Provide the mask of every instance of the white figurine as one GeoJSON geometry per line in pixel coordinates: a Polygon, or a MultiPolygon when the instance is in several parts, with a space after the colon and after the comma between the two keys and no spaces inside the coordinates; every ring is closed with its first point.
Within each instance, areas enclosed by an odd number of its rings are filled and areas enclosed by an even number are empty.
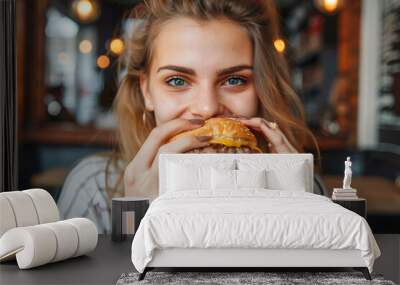
{"type": "Polygon", "coordinates": [[[343,185],[343,189],[352,189],[351,186],[352,171],[351,168],[352,162],[350,161],[350,157],[347,157],[347,160],[345,162],[345,167],[343,185]]]}

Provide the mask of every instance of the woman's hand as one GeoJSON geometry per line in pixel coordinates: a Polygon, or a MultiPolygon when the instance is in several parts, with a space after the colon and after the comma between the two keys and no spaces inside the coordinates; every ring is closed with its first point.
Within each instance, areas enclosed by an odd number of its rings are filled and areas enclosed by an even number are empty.
{"type": "Polygon", "coordinates": [[[299,153],[290,143],[286,137],[283,133],[279,128],[276,123],[272,122],[268,122],[268,121],[262,118],[250,118],[252,119],[236,118],[240,121],[251,128],[261,133],[269,143],[268,143],[271,153],[299,153]]]}
{"type": "Polygon", "coordinates": [[[167,142],[169,138],[181,132],[201,127],[205,121],[198,119],[187,120],[178,118],[170,121],[153,129],[132,161],[128,165],[125,170],[124,175],[125,196],[144,195],[154,198],[158,196],[158,157],[160,153],[182,153],[195,148],[199,148],[207,146],[211,137],[206,137],[184,136],[173,141],[167,142]]]}

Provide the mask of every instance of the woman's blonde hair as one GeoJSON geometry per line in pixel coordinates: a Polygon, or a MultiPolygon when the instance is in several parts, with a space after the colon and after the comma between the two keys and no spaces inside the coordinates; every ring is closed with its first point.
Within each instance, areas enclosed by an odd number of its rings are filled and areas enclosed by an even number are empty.
{"type": "Polygon", "coordinates": [[[145,0],[132,10],[129,17],[135,19],[141,19],[141,23],[136,29],[127,43],[126,53],[123,59],[124,66],[126,73],[120,84],[114,104],[118,124],[117,135],[119,156],[127,163],[132,160],[155,125],[154,115],[145,109],[143,96],[140,89],[139,78],[140,72],[147,73],[151,62],[155,39],[159,33],[163,23],[176,17],[188,17],[200,21],[227,19],[243,27],[248,33],[253,45],[255,84],[255,88],[260,104],[258,116],[262,117],[269,121],[276,122],[291,144],[295,147],[298,152],[304,152],[306,146],[314,145],[319,157],[319,149],[315,138],[306,125],[302,103],[290,85],[290,78],[287,64],[283,55],[276,51],[273,43],[275,39],[280,38],[278,15],[274,2],[270,0],[145,0]]]}

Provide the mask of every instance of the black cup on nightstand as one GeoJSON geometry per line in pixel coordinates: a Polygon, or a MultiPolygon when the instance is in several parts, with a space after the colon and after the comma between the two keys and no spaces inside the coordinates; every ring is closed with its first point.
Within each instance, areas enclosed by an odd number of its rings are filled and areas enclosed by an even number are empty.
{"type": "Polygon", "coordinates": [[[112,241],[122,241],[126,239],[127,235],[133,235],[139,226],[141,220],[144,216],[149,206],[149,199],[141,197],[123,197],[119,198],[112,198],[112,241]]]}

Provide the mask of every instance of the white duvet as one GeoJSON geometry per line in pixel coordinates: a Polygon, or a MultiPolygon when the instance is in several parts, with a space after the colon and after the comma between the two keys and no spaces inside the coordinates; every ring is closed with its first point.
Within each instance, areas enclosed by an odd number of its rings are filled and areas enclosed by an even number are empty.
{"type": "Polygon", "coordinates": [[[359,249],[367,267],[371,273],[374,260],[380,256],[380,252],[369,226],[364,218],[334,203],[329,199],[319,195],[297,191],[283,191],[260,189],[249,189],[240,191],[211,193],[194,191],[174,192],[166,193],[154,200],[140,224],[132,244],[132,261],[136,269],[141,273],[152,259],[154,250],[168,248],[256,248],[349,249],[359,249]]]}

